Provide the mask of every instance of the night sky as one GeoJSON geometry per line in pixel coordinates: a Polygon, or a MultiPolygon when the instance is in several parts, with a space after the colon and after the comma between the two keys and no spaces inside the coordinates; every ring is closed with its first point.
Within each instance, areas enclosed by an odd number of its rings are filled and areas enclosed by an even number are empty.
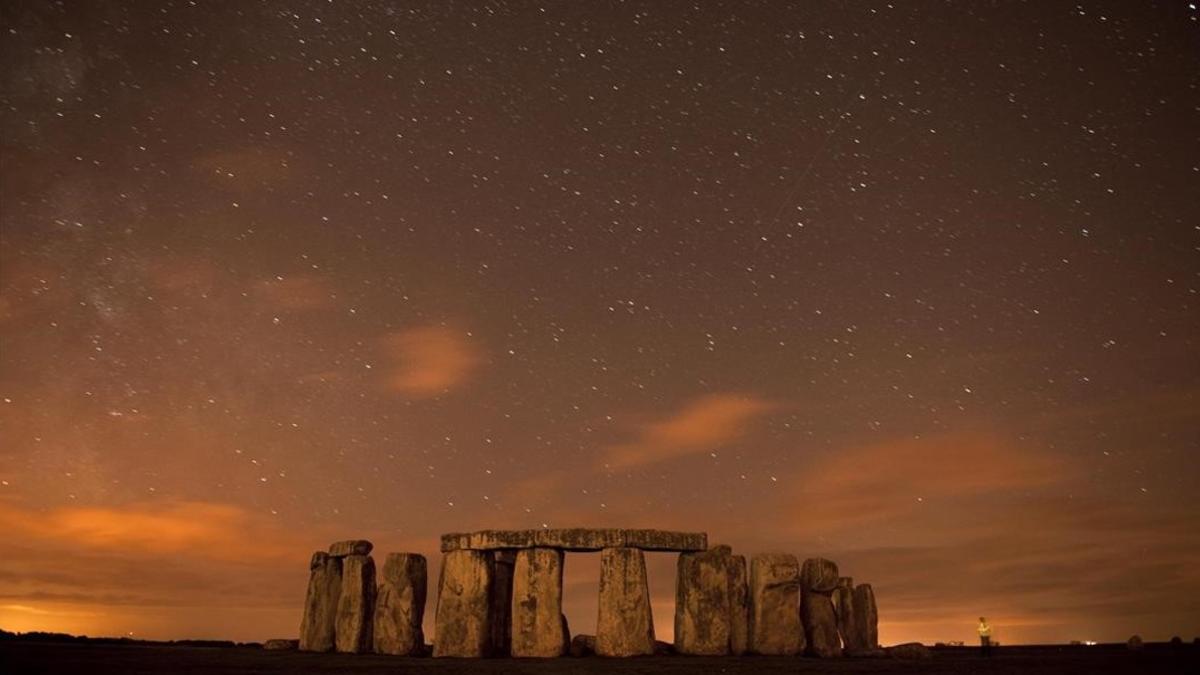
{"type": "MultiPolygon", "coordinates": [[[[311,552],[338,538],[365,537],[387,551],[425,552],[435,585],[441,533],[495,527],[655,527],[701,531],[742,553],[777,551],[836,559],[844,574],[876,586],[883,643],[973,639],[976,617],[987,615],[1000,642],[1193,638],[1200,623],[1200,12],[1185,0],[1157,2],[365,2],[29,2],[0,4],[0,628],[163,638],[262,639],[297,635],[311,552]]],[[[598,555],[568,555],[566,605],[573,633],[594,631],[598,555]]],[[[659,639],[671,638],[674,555],[648,555],[659,639]]]]}

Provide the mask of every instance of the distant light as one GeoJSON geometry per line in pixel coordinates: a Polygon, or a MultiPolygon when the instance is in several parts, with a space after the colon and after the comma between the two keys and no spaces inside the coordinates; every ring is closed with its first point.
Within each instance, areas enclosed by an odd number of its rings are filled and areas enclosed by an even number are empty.
{"type": "Polygon", "coordinates": [[[1097,642],[1092,640],[1087,640],[1083,642],[1084,645],[1089,646],[1093,646],[1097,644],[1097,642]]]}

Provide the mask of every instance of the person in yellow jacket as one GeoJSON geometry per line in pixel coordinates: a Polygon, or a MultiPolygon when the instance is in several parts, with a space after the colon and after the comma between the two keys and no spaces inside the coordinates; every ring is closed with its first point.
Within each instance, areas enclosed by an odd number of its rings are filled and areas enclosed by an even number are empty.
{"type": "Polygon", "coordinates": [[[979,624],[977,628],[981,644],[981,655],[988,658],[991,654],[991,642],[992,630],[985,617],[980,616],[979,619],[979,624]]]}

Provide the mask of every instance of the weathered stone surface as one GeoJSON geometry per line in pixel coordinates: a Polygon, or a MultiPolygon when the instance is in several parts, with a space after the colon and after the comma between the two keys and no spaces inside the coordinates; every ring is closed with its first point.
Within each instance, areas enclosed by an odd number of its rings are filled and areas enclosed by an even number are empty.
{"type": "Polygon", "coordinates": [[[455,550],[444,554],[439,581],[439,592],[435,620],[434,657],[482,657],[488,655],[490,639],[489,595],[493,576],[492,556],[488,552],[472,550],[455,550]]]}
{"type": "Polygon", "coordinates": [[[801,573],[801,588],[821,593],[829,594],[839,585],[840,577],[836,563],[822,558],[811,558],[804,561],[801,573]]]}
{"type": "Polygon", "coordinates": [[[739,555],[733,555],[730,559],[729,579],[730,591],[730,654],[735,655],[742,655],[747,653],[749,649],[749,619],[750,605],[747,575],[747,565],[745,556],[739,555]]]}
{"type": "Polygon", "coordinates": [[[342,568],[341,559],[329,556],[326,552],[314,552],[310,562],[310,577],[300,629],[299,649],[306,651],[326,652],[335,649],[335,631],[338,603],[342,586],[342,568]]]}
{"type": "Polygon", "coordinates": [[[838,623],[831,595],[839,586],[840,578],[837,566],[834,562],[821,558],[811,558],[804,561],[801,572],[801,619],[804,627],[807,654],[824,659],[841,655],[841,641],[838,630],[838,623]]]}
{"type": "Polygon", "coordinates": [[[768,655],[793,655],[801,653],[805,646],[805,636],[800,622],[799,599],[799,562],[795,555],[774,553],[756,555],[751,558],[749,587],[750,603],[749,638],[749,652],[768,655]]]}
{"type": "Polygon", "coordinates": [[[599,606],[596,642],[596,651],[599,655],[619,657],[654,654],[654,632],[644,556],[640,548],[617,548],[604,548],[601,554],[601,572],[599,588],[599,606]]]}
{"type": "Polygon", "coordinates": [[[928,660],[933,658],[932,651],[920,642],[911,642],[897,645],[887,648],[885,651],[888,656],[895,659],[906,660],[928,660]]]}
{"type": "Polygon", "coordinates": [[[580,634],[575,636],[571,639],[569,651],[570,656],[575,657],[583,657],[596,655],[596,637],[592,635],[580,634]]]}
{"type": "Polygon", "coordinates": [[[832,593],[831,598],[837,623],[837,629],[845,651],[866,649],[867,645],[861,644],[863,636],[856,623],[856,615],[853,602],[854,593],[852,579],[848,577],[842,577],[838,586],[832,593]]]}
{"type": "Polygon", "coordinates": [[[730,566],[731,550],[728,546],[717,546],[703,553],[682,553],[678,559],[674,630],[676,648],[679,653],[691,655],[724,655],[730,652],[731,630],[730,566]]]}
{"type": "Polygon", "coordinates": [[[694,533],[641,529],[631,530],[607,529],[567,528],[563,529],[520,530],[488,530],[470,533],[454,533],[443,535],[441,547],[443,552],[466,549],[477,550],[519,549],[536,547],[547,548],[556,548],[568,551],[597,551],[607,548],[627,547],[660,551],[704,551],[707,547],[707,535],[703,533],[694,533]]]}
{"type": "Polygon", "coordinates": [[[857,649],[872,649],[878,647],[878,615],[874,593],[870,584],[860,584],[854,588],[853,599],[854,623],[857,634],[855,645],[857,649]]]}
{"type": "Polygon", "coordinates": [[[364,540],[346,540],[333,543],[329,548],[328,555],[335,557],[343,557],[353,555],[369,555],[373,549],[373,545],[370,541],[364,540]]]}
{"type": "Polygon", "coordinates": [[[513,574],[511,656],[516,657],[557,657],[563,655],[570,638],[564,635],[564,618],[562,614],[562,593],[563,551],[544,547],[518,550],[513,574]]]}
{"type": "Polygon", "coordinates": [[[624,541],[623,531],[618,529],[602,529],[566,528],[564,529],[545,529],[535,531],[534,536],[535,546],[542,547],[557,548],[569,551],[597,551],[605,548],[622,546],[624,541]]]}
{"type": "Polygon", "coordinates": [[[498,657],[510,655],[512,631],[512,607],[513,577],[516,558],[516,551],[509,549],[492,551],[492,562],[493,574],[490,591],[490,646],[489,655],[498,657]]]}
{"type": "Polygon", "coordinates": [[[338,605],[335,633],[336,651],[348,653],[369,653],[373,646],[373,623],[376,586],[374,560],[368,555],[349,555],[341,559],[342,565],[342,587],[338,605]]]}
{"type": "Polygon", "coordinates": [[[695,533],[668,531],[649,529],[632,529],[624,531],[624,547],[655,551],[700,552],[707,550],[708,546],[706,533],[695,533]]]}
{"type": "Polygon", "coordinates": [[[427,592],[427,565],[425,557],[414,553],[390,553],[385,560],[377,592],[373,625],[374,653],[413,656],[423,651],[424,639],[422,624],[427,592]]]}
{"type": "Polygon", "coordinates": [[[837,620],[830,595],[801,589],[801,614],[807,646],[807,654],[822,658],[835,657],[841,655],[841,642],[837,627],[837,620]]]}
{"type": "Polygon", "coordinates": [[[294,650],[298,649],[299,641],[292,639],[268,639],[263,644],[263,650],[280,651],[294,650]]]}

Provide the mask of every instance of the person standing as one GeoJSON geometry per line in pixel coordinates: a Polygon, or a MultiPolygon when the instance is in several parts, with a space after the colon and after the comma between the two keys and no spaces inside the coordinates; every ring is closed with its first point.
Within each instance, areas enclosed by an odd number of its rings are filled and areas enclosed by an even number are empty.
{"type": "Polygon", "coordinates": [[[980,638],[981,648],[981,655],[984,657],[991,657],[991,642],[992,630],[985,617],[980,616],[977,630],[980,638]]]}

